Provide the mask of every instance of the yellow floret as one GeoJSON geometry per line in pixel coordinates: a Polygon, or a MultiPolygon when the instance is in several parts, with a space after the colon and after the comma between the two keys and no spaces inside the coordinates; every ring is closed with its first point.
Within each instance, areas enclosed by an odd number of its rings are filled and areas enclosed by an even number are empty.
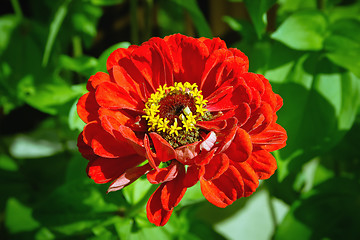
{"type": "Polygon", "coordinates": [[[171,125],[169,134],[171,135],[176,134],[174,135],[178,136],[178,131],[182,129],[182,127],[178,126],[178,123],[176,117],[173,125],[171,125]]]}

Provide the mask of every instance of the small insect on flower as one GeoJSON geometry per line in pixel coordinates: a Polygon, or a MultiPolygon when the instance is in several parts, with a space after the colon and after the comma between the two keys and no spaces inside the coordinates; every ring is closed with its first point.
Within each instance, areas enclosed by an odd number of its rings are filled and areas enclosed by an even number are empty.
{"type": "Polygon", "coordinates": [[[158,226],[166,225],[175,207],[179,204],[187,189],[200,182],[201,190],[206,200],[219,207],[226,207],[239,198],[251,195],[257,189],[260,179],[268,179],[277,169],[276,159],[269,153],[285,146],[287,138],[286,130],[276,123],[277,117],[276,112],[282,107],[282,98],[273,92],[269,81],[262,75],[248,72],[248,58],[239,50],[227,47],[222,39],[193,38],[178,34],[163,38],[153,38],[139,46],[131,46],[126,49],[116,49],[107,60],[107,73],[99,72],[90,77],[87,86],[88,92],[78,100],[77,109],[79,116],[86,124],[78,139],[78,147],[83,157],[89,160],[87,170],[88,176],[98,183],[111,183],[108,192],[120,190],[133,182],[143,175],[147,176],[149,184],[160,184],[148,201],[146,210],[149,221],[158,226]]]}

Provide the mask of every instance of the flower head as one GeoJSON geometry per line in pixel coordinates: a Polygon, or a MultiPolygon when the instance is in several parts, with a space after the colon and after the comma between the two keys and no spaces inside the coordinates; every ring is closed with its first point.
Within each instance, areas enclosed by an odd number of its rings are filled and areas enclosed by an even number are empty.
{"type": "Polygon", "coordinates": [[[282,105],[282,98],[273,92],[269,81],[262,75],[248,72],[248,59],[241,51],[227,47],[221,39],[193,38],[177,34],[163,38],[153,38],[139,46],[131,46],[127,49],[117,49],[109,57],[107,63],[108,73],[97,73],[89,79],[87,86],[88,93],[80,98],[77,107],[79,116],[87,124],[78,139],[78,147],[83,156],[89,160],[87,170],[88,176],[98,183],[112,182],[107,192],[119,190],[146,174],[148,181],[152,184],[160,184],[149,200],[147,206],[147,219],[157,225],[164,225],[188,188],[200,182],[202,193],[207,200],[218,207],[226,207],[239,198],[251,195],[257,189],[260,179],[268,179],[276,169],[276,161],[270,152],[285,147],[287,136],[285,130],[276,123],[277,118],[276,113],[282,105]]]}

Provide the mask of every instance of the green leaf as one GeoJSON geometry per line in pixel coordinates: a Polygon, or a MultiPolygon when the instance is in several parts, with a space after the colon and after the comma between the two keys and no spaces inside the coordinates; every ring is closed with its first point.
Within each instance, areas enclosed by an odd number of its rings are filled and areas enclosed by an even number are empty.
{"type": "Polygon", "coordinates": [[[41,228],[36,234],[35,236],[35,240],[52,240],[56,238],[55,236],[49,229],[45,228],[41,228]]]}
{"type": "Polygon", "coordinates": [[[48,72],[41,67],[41,55],[39,54],[42,50],[44,33],[45,28],[36,22],[25,19],[22,20],[13,31],[7,47],[2,54],[0,65],[0,102],[7,112],[20,105],[23,104],[23,97],[34,91],[35,85],[48,80],[48,72]]]}
{"type": "Polygon", "coordinates": [[[102,6],[108,6],[120,4],[124,2],[124,0],[90,0],[91,3],[95,5],[102,6]]]}
{"type": "Polygon", "coordinates": [[[96,58],[89,56],[85,56],[85,55],[74,58],[72,58],[66,55],[61,55],[59,60],[60,62],[60,67],[64,69],[73,71],[78,73],[88,78],[89,77],[94,74],[95,74],[95,68],[97,67],[98,63],[96,58]]]}
{"type": "Polygon", "coordinates": [[[98,62],[97,67],[95,72],[107,72],[106,65],[107,60],[111,53],[117,49],[120,48],[127,48],[131,45],[130,44],[129,42],[122,42],[115,44],[108,48],[102,53],[98,59],[98,62]]]}
{"type": "Polygon", "coordinates": [[[78,100],[76,100],[71,107],[69,114],[68,120],[69,128],[72,130],[78,130],[79,132],[83,130],[84,126],[86,125],[80,118],[77,113],[77,104],[78,100]]]}
{"type": "Polygon", "coordinates": [[[69,3],[73,0],[64,0],[62,4],[58,9],[55,14],[54,18],[50,25],[49,33],[46,44],[42,62],[42,66],[46,66],[48,63],[51,52],[53,46],[58,33],[63,22],[65,17],[66,17],[68,11],[68,7],[69,3]]]}
{"type": "Polygon", "coordinates": [[[0,18],[0,57],[8,45],[9,42],[11,38],[12,33],[19,23],[19,19],[16,16],[12,15],[5,15],[1,17],[0,18]]]}
{"type": "MultiPolygon", "coordinates": [[[[75,97],[79,96],[82,92],[78,92],[79,88],[74,88],[70,86],[61,79],[55,80],[51,83],[38,85],[36,89],[31,87],[23,98],[28,104],[39,110],[52,115],[57,114],[62,106],[70,103],[75,97]]],[[[68,108],[70,109],[71,104],[68,108]]]]}
{"type": "Polygon", "coordinates": [[[323,43],[326,33],[327,25],[327,21],[324,15],[320,11],[312,10],[297,12],[286,19],[280,26],[271,36],[274,39],[279,41],[283,43],[289,47],[298,50],[321,50],[323,47],[323,43]]]}
{"type": "Polygon", "coordinates": [[[356,182],[343,178],[334,178],[319,185],[310,192],[306,194],[292,205],[289,212],[283,221],[279,226],[274,239],[278,240],[287,239],[291,236],[291,239],[299,240],[314,239],[356,239],[360,237],[358,229],[360,222],[360,204],[358,200],[360,196],[359,190],[359,186],[356,182]]]}
{"type": "Polygon", "coordinates": [[[18,166],[14,160],[8,156],[4,154],[0,154],[0,168],[1,170],[10,171],[14,172],[18,170],[18,166]]]}
{"type": "Polygon", "coordinates": [[[24,205],[15,198],[9,198],[6,205],[5,218],[5,224],[10,233],[16,233],[33,230],[39,227],[39,222],[35,220],[32,216],[32,209],[24,205]]]}
{"type": "Polygon", "coordinates": [[[288,174],[299,172],[302,164],[319,154],[324,153],[337,144],[344,135],[351,127],[355,119],[356,113],[359,106],[360,94],[360,82],[358,78],[349,72],[341,72],[339,68],[320,55],[316,54],[302,54],[301,52],[293,51],[281,45],[275,45],[269,59],[269,69],[265,72],[265,76],[271,81],[275,92],[281,95],[284,101],[284,105],[278,113],[278,123],[287,130],[288,137],[287,146],[283,149],[279,151],[279,160],[278,173],[279,181],[283,181],[287,177],[292,177],[288,174]]]}
{"type": "Polygon", "coordinates": [[[165,36],[170,35],[176,32],[176,33],[180,33],[185,34],[184,8],[179,7],[176,3],[176,1],[160,0],[159,2],[158,0],[159,8],[157,14],[157,21],[159,25],[162,37],[163,36],[165,36]]]}
{"type": "Polygon", "coordinates": [[[89,47],[92,42],[93,37],[95,37],[98,31],[97,28],[97,23],[102,14],[102,10],[101,7],[90,4],[83,1],[74,1],[70,6],[68,15],[69,19],[65,23],[66,30],[71,32],[74,31],[73,34],[80,35],[82,39],[86,44],[89,47]]]}
{"type": "Polygon", "coordinates": [[[112,217],[117,217],[115,213],[116,213],[121,202],[117,205],[113,203],[108,203],[104,198],[104,193],[101,193],[90,180],[79,180],[77,181],[72,181],[58,188],[40,203],[34,210],[34,216],[41,224],[58,233],[69,235],[81,232],[104,223],[104,221],[113,221],[112,217]]]}
{"type": "Polygon", "coordinates": [[[140,178],[133,183],[123,189],[122,191],[127,202],[133,206],[136,204],[140,203],[144,197],[148,197],[147,194],[150,189],[152,189],[153,184],[150,184],[148,180],[145,178],[140,178]]]}
{"type": "Polygon", "coordinates": [[[63,148],[55,132],[50,132],[46,130],[42,132],[38,132],[35,134],[28,135],[20,134],[14,138],[9,150],[10,150],[11,155],[15,157],[20,159],[29,158],[35,158],[51,156],[62,151],[63,148]]]}
{"type": "Polygon", "coordinates": [[[211,29],[206,20],[197,3],[195,0],[189,0],[185,1],[179,0],[170,0],[179,6],[183,8],[189,13],[199,35],[203,37],[208,37],[208,38],[212,37],[211,29]]]}
{"type": "Polygon", "coordinates": [[[354,4],[345,5],[339,6],[337,6],[331,9],[329,9],[329,14],[328,14],[330,22],[336,22],[337,20],[344,19],[353,19],[360,20],[360,2],[358,1],[354,1],[354,4]]]}
{"type": "Polygon", "coordinates": [[[243,40],[251,43],[250,45],[254,43],[257,39],[258,37],[253,26],[247,21],[243,20],[239,20],[229,16],[224,16],[223,18],[224,22],[225,22],[229,25],[231,29],[237,32],[241,35],[243,40]]]}
{"type": "Polygon", "coordinates": [[[269,8],[276,3],[276,0],[244,0],[247,9],[249,13],[256,32],[259,39],[260,39],[263,34],[264,34],[267,23],[266,17],[266,13],[269,8]]]}
{"type": "Polygon", "coordinates": [[[183,198],[180,203],[180,206],[185,206],[198,203],[198,202],[205,201],[205,199],[201,191],[200,184],[200,182],[197,183],[197,184],[187,190],[183,198]]]}
{"type": "Polygon", "coordinates": [[[311,9],[315,9],[316,7],[316,1],[312,0],[278,0],[278,2],[280,6],[279,11],[280,13],[285,12],[292,12],[302,10],[311,9]]]}
{"type": "Polygon", "coordinates": [[[334,23],[330,26],[330,34],[325,40],[324,45],[326,52],[327,50],[326,56],[333,62],[351,71],[359,77],[360,77],[360,21],[351,19],[344,19],[338,21],[334,23]]]}

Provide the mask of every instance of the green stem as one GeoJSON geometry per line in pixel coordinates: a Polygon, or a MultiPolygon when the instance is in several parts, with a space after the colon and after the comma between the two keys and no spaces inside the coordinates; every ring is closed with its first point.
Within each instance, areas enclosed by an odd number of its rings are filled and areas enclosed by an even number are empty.
{"type": "Polygon", "coordinates": [[[73,55],[74,57],[78,57],[82,55],[83,54],[82,47],[82,42],[80,37],[79,36],[75,36],[72,38],[73,50],[73,55]]]}
{"type": "Polygon", "coordinates": [[[277,228],[277,218],[274,206],[272,200],[272,196],[268,187],[267,186],[266,190],[268,197],[267,196],[268,204],[269,208],[271,217],[273,223],[274,231],[275,232],[277,228]]]}
{"type": "Polygon", "coordinates": [[[326,9],[325,8],[325,0],[318,0],[316,1],[317,5],[317,9],[322,10],[326,9]]]}
{"type": "Polygon", "coordinates": [[[153,4],[153,0],[146,0],[145,24],[145,38],[146,40],[150,38],[151,37],[152,29],[152,16],[153,4]]]}
{"type": "Polygon", "coordinates": [[[11,0],[12,8],[13,6],[14,11],[18,18],[21,18],[19,19],[23,18],[23,14],[19,3],[18,0],[11,0]]]}
{"type": "Polygon", "coordinates": [[[138,27],[137,10],[138,0],[130,0],[130,16],[131,34],[131,38],[132,44],[136,44],[135,45],[139,44],[139,34],[138,27]]]}
{"type": "Polygon", "coordinates": [[[131,218],[137,215],[141,210],[147,202],[152,194],[157,189],[158,185],[152,185],[148,191],[140,201],[136,204],[132,206],[129,210],[125,212],[126,217],[131,218]]]}

